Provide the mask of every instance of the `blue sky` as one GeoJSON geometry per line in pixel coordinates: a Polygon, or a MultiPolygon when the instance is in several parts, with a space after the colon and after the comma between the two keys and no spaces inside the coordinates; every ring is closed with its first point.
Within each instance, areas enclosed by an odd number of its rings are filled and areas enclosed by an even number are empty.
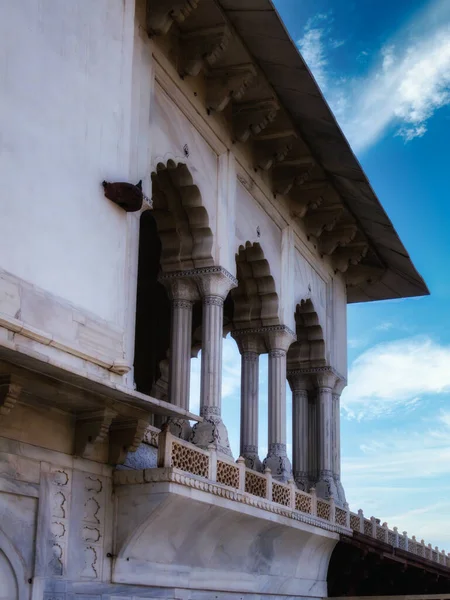
{"type": "MultiPolygon", "coordinates": [[[[275,0],[276,6],[319,84],[379,197],[431,293],[430,297],[354,305],[348,309],[349,384],[342,396],[342,443],[343,481],[351,509],[363,508],[366,515],[376,517],[450,552],[450,149],[450,0],[345,0],[275,0]]],[[[238,452],[238,427],[230,426],[239,416],[240,359],[233,340],[224,341],[223,414],[235,456],[238,452]]],[[[266,357],[261,358],[261,422],[260,433],[261,457],[267,447],[267,402],[266,357]]],[[[198,367],[193,360],[193,399],[198,398],[198,367]]]]}

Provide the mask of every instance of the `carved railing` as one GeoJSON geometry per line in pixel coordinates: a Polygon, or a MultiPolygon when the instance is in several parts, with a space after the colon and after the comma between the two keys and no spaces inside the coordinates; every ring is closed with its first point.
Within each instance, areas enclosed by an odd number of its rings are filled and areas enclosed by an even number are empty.
{"type": "MultiPolygon", "coordinates": [[[[165,430],[156,435],[157,429],[152,427],[152,441],[158,441],[158,468],[172,468],[193,477],[216,483],[224,488],[238,493],[230,497],[248,502],[244,497],[253,498],[253,504],[272,511],[277,505],[282,513],[293,518],[311,517],[320,525],[325,523],[363,534],[376,540],[446,567],[450,568],[450,556],[422,540],[418,542],[414,536],[410,537],[404,531],[401,535],[396,527],[390,529],[386,523],[381,524],[378,519],[365,517],[361,509],[356,513],[351,512],[347,504],[342,507],[336,506],[333,499],[327,500],[317,497],[313,487],[308,494],[298,489],[293,480],[283,483],[273,478],[269,468],[263,474],[245,467],[245,460],[241,457],[236,461],[223,455],[218,455],[214,448],[203,450],[192,444],[171,435],[169,431],[165,430]]],[[[127,471],[120,471],[125,483],[127,471]]]]}
{"type": "Polygon", "coordinates": [[[317,498],[314,489],[309,494],[298,489],[293,480],[283,483],[273,478],[270,469],[266,469],[264,473],[257,472],[246,467],[244,458],[240,458],[236,461],[223,455],[218,455],[214,448],[203,450],[190,443],[175,437],[167,429],[159,434],[158,461],[158,468],[169,468],[188,474],[194,478],[201,478],[220,485],[239,494],[225,496],[247,502],[246,497],[259,507],[278,512],[298,519],[303,517],[313,519],[318,526],[333,525],[349,530],[350,510],[336,507],[334,501],[317,498]]]}
{"type": "Polygon", "coordinates": [[[417,541],[416,536],[408,537],[406,530],[401,534],[396,526],[391,530],[385,521],[382,525],[379,520],[373,517],[369,518],[365,517],[361,509],[356,513],[350,513],[350,528],[354,531],[358,532],[390,545],[395,548],[398,548],[430,561],[437,563],[446,567],[450,567],[450,556],[443,550],[440,551],[437,546],[433,548],[431,544],[425,544],[424,540],[417,541]]]}

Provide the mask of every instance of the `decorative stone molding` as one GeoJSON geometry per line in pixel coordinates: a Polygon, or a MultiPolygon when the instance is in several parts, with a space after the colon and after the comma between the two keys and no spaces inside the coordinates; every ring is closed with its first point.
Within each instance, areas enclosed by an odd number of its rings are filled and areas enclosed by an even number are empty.
{"type": "Polygon", "coordinates": [[[219,112],[223,111],[231,100],[238,101],[244,97],[246,91],[255,79],[257,75],[256,67],[253,64],[249,63],[222,68],[213,69],[207,79],[207,85],[206,104],[208,109],[214,111],[219,112]]]}
{"type": "Polygon", "coordinates": [[[241,142],[246,142],[251,135],[257,136],[270,123],[274,120],[280,107],[278,101],[273,98],[254,102],[242,103],[233,105],[233,124],[234,134],[237,140],[241,142]]]}
{"type": "Polygon", "coordinates": [[[14,407],[19,399],[22,391],[22,387],[15,376],[11,375],[0,375],[0,421],[2,416],[8,415],[14,407]]]}
{"type": "Polygon", "coordinates": [[[75,454],[84,458],[90,458],[93,454],[96,446],[100,444],[106,439],[113,419],[117,416],[117,412],[109,408],[105,408],[97,411],[91,411],[77,415],[75,430],[75,454]]]}
{"type": "Polygon", "coordinates": [[[186,294],[186,299],[196,298],[191,286],[193,281],[197,286],[202,297],[210,296],[225,299],[230,289],[237,286],[238,282],[236,278],[224,268],[219,266],[212,266],[180,271],[168,272],[161,275],[160,280],[172,293],[186,294]],[[184,286],[185,292],[181,292],[184,286]]]}
{"type": "Polygon", "coordinates": [[[309,234],[315,237],[319,237],[323,231],[331,231],[338,222],[342,215],[344,210],[343,206],[341,207],[314,211],[307,214],[304,219],[305,225],[309,234]]]}
{"type": "Polygon", "coordinates": [[[143,439],[148,426],[148,419],[134,419],[117,421],[112,424],[110,428],[109,461],[112,465],[123,464],[128,453],[136,451],[143,439]]]}
{"type": "Polygon", "coordinates": [[[167,467],[168,468],[148,469],[144,470],[142,478],[142,470],[133,475],[130,471],[116,471],[114,475],[114,481],[116,485],[123,485],[167,482],[189,487],[224,498],[273,513],[287,518],[318,527],[325,530],[338,533],[350,533],[349,528],[326,521],[320,518],[265,499],[251,494],[231,490],[225,486],[208,481],[202,481],[175,468],[167,467]]]}
{"type": "Polygon", "coordinates": [[[279,166],[276,166],[273,170],[273,185],[274,193],[284,195],[288,194],[294,186],[301,186],[309,180],[312,170],[316,164],[311,156],[306,156],[293,161],[289,161],[296,164],[289,164],[286,162],[279,166]]]}
{"type": "Polygon", "coordinates": [[[320,252],[324,255],[332,255],[335,250],[339,247],[344,247],[350,243],[354,239],[357,232],[357,224],[339,224],[331,231],[324,231],[320,237],[319,244],[320,252]]]}
{"type": "Polygon", "coordinates": [[[337,248],[333,255],[333,264],[336,270],[342,273],[345,273],[350,265],[358,265],[366,255],[369,249],[368,243],[364,241],[353,241],[345,247],[337,248]]]}
{"type": "Polygon", "coordinates": [[[177,305],[181,307],[185,306],[186,307],[191,306],[195,301],[199,299],[199,293],[195,281],[191,275],[186,275],[185,272],[177,272],[173,273],[162,273],[158,279],[165,287],[172,302],[185,303],[177,305]]]}
{"type": "Polygon", "coordinates": [[[182,33],[180,39],[181,44],[180,59],[180,66],[179,71],[182,76],[186,75],[195,76],[199,74],[203,67],[211,67],[227,49],[231,36],[231,31],[227,25],[223,24],[212,27],[209,27],[182,33]]]}
{"type": "Polygon", "coordinates": [[[309,376],[310,375],[316,378],[330,375],[336,380],[346,382],[346,378],[342,375],[335,369],[329,366],[321,366],[317,367],[310,367],[294,369],[288,371],[289,376],[305,375],[309,376]]]}
{"type": "Polygon", "coordinates": [[[285,160],[287,156],[293,147],[293,142],[296,136],[294,131],[284,132],[281,137],[274,137],[261,139],[257,138],[257,142],[255,145],[256,166],[266,171],[273,167],[276,164],[280,163],[285,160]]]}
{"type": "Polygon", "coordinates": [[[267,347],[271,355],[275,357],[274,351],[282,351],[285,355],[291,344],[297,339],[295,333],[288,327],[284,325],[277,326],[272,326],[263,328],[263,333],[265,337],[267,347]]]}
{"type": "Polygon", "coordinates": [[[147,27],[147,31],[150,36],[167,34],[173,23],[183,23],[197,7],[201,0],[147,0],[147,13],[146,17],[147,27]]]}

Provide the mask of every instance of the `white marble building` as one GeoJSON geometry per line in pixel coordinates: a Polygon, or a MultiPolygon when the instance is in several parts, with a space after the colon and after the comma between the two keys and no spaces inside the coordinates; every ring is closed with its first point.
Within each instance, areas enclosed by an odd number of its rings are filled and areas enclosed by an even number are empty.
{"type": "Polygon", "coordinates": [[[428,293],[303,61],[269,0],[19,0],[0,2],[0,600],[106,600],[156,598],[192,600],[326,598],[328,561],[340,535],[351,535],[361,521],[348,510],[340,478],[339,398],[346,382],[346,304],[428,293]],[[242,355],[240,459],[231,456],[226,423],[221,420],[222,338],[230,331],[242,355]],[[258,446],[258,358],[269,355],[269,452],[261,457],[258,446]],[[189,413],[190,358],[202,349],[200,416],[189,413]],[[293,431],[286,432],[286,384],[293,393],[293,431]],[[285,451],[288,439],[293,445],[292,465],[285,451]]]}

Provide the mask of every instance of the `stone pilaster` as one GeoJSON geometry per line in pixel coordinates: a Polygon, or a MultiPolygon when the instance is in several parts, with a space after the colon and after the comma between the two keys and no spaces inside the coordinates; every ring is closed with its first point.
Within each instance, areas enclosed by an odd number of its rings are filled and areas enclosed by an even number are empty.
{"type": "Polygon", "coordinates": [[[308,392],[311,387],[311,383],[308,377],[291,370],[288,374],[288,379],[292,392],[292,440],[293,448],[292,452],[293,466],[293,474],[294,480],[299,488],[304,491],[309,491],[309,401],[308,392]]]}
{"type": "Polygon", "coordinates": [[[269,350],[268,369],[268,453],[263,465],[265,469],[270,468],[275,479],[286,481],[292,477],[292,468],[286,452],[286,356],[288,348],[295,339],[295,334],[285,326],[266,327],[266,345],[269,350]]]}
{"type": "Polygon", "coordinates": [[[240,455],[244,458],[247,467],[258,471],[262,471],[262,464],[259,457],[258,446],[258,428],[259,418],[258,414],[259,392],[259,355],[266,349],[261,334],[246,330],[237,330],[231,333],[237,343],[241,356],[241,417],[240,440],[240,455]]]}
{"type": "Polygon", "coordinates": [[[230,289],[237,286],[237,280],[227,271],[220,267],[210,267],[195,270],[195,278],[203,301],[201,373],[200,412],[203,422],[197,423],[194,427],[190,438],[193,443],[203,448],[214,446],[217,451],[231,456],[227,430],[221,419],[222,351],[223,327],[223,307],[224,301],[230,289]]]}
{"type": "Polygon", "coordinates": [[[346,502],[345,492],[341,480],[341,449],[340,426],[340,397],[343,390],[346,385],[346,381],[343,379],[338,379],[338,380],[334,387],[332,395],[332,470],[337,489],[339,503],[343,506],[346,502]]]}
{"type": "Polygon", "coordinates": [[[338,495],[336,483],[333,474],[333,468],[332,433],[333,425],[332,421],[333,413],[333,389],[337,379],[335,374],[330,370],[316,374],[317,384],[317,411],[318,455],[318,479],[316,485],[316,489],[318,496],[325,498],[332,498],[338,502],[338,495]]]}
{"type": "MultiPolygon", "coordinates": [[[[196,284],[192,277],[186,277],[183,273],[162,275],[160,279],[167,289],[171,301],[172,313],[169,367],[169,376],[168,397],[170,402],[189,411],[190,369],[192,338],[192,307],[195,300],[199,297],[196,284]]],[[[188,420],[171,418],[169,422],[169,429],[172,434],[185,439],[189,439],[191,432],[191,427],[188,420]]]]}

